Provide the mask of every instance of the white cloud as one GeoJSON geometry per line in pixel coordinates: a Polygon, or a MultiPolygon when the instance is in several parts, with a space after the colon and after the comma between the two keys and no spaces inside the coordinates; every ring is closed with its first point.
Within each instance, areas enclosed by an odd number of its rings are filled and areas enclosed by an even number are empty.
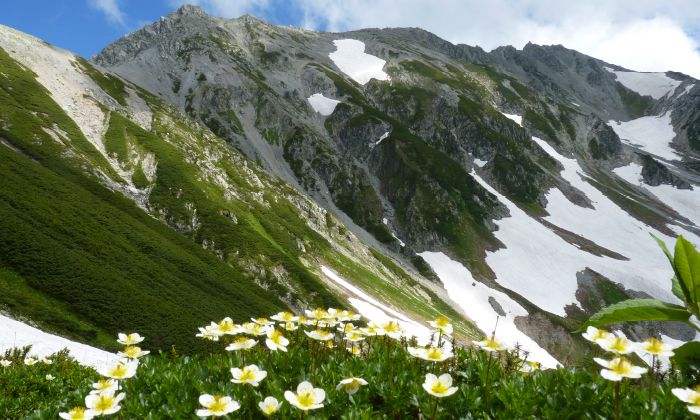
{"type": "Polygon", "coordinates": [[[298,25],[313,29],[340,31],[372,27],[421,27],[451,42],[478,45],[487,50],[503,45],[512,45],[520,49],[529,41],[540,44],[560,44],[615,64],[639,71],[656,71],[677,70],[700,79],[700,55],[697,41],[689,33],[700,33],[700,8],[695,0],[598,0],[576,1],[546,0],[422,0],[300,0],[293,2],[286,0],[197,0],[196,2],[213,14],[234,18],[246,12],[264,16],[272,8],[293,9],[301,15],[298,25]]]}
{"type": "Polygon", "coordinates": [[[88,0],[88,4],[93,8],[97,9],[103,13],[109,22],[116,24],[120,26],[125,26],[125,15],[118,4],[118,0],[88,0]]]}

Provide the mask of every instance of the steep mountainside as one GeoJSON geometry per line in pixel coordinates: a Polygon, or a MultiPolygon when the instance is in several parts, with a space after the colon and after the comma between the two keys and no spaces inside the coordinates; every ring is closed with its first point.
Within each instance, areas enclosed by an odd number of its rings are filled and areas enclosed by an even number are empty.
{"type": "Polygon", "coordinates": [[[443,313],[459,320],[459,334],[464,340],[479,333],[470,323],[443,301],[446,294],[439,287],[406,271],[375,250],[364,245],[334,217],[281,180],[269,175],[215,134],[153,95],[113,74],[99,70],[86,60],[25,34],[0,25],[0,203],[0,310],[71,338],[108,348],[115,346],[112,338],[118,331],[136,330],[149,337],[152,348],[168,349],[174,344],[181,353],[204,346],[195,336],[197,325],[229,315],[239,320],[290,308],[297,309],[339,305],[371,312],[375,316],[399,316],[407,328],[422,332],[420,322],[443,313]]]}
{"type": "MultiPolygon", "coordinates": [[[[699,81],[678,73],[636,73],[559,46],[528,45],[521,51],[508,46],[489,52],[463,45],[454,45],[420,29],[371,29],[345,33],[317,33],[290,27],[275,27],[250,16],[229,20],[209,16],[197,7],[186,7],[113,43],[94,58],[95,64],[117,74],[179,107],[267,170],[299,188],[349,226],[364,241],[404,261],[428,278],[438,278],[453,300],[485,331],[491,331],[499,316],[499,332],[512,342],[524,342],[535,353],[544,349],[563,361],[575,359],[582,345],[566,333],[590,312],[629,296],[649,295],[675,301],[667,283],[671,273],[649,232],[668,240],[681,233],[697,243],[700,223],[700,111],[699,81]]],[[[677,339],[693,340],[694,332],[680,327],[661,331],[677,339]]]]}

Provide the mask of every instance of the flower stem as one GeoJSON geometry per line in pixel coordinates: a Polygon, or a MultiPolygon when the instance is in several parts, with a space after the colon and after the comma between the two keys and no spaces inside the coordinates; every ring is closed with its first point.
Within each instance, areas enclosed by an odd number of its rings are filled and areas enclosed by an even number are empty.
{"type": "Polygon", "coordinates": [[[486,369],[485,379],[484,383],[485,397],[485,405],[488,410],[489,404],[489,378],[490,368],[493,356],[493,352],[489,352],[489,358],[486,369]]]}
{"type": "Polygon", "coordinates": [[[615,383],[615,387],[614,391],[615,395],[615,418],[616,420],[620,420],[621,401],[620,398],[620,389],[621,381],[619,381],[615,383]]]}
{"type": "Polygon", "coordinates": [[[649,410],[652,410],[653,395],[655,384],[655,375],[656,359],[656,355],[652,355],[651,371],[649,377],[649,410]]]}
{"type": "Polygon", "coordinates": [[[435,403],[433,409],[433,414],[432,412],[431,420],[435,420],[437,415],[437,411],[439,399],[437,398],[435,398],[435,403]]]}

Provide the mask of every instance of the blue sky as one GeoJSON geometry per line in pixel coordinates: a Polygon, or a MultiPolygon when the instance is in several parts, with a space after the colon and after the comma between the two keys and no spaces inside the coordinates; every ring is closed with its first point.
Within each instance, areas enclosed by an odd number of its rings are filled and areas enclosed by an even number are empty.
{"type": "Polygon", "coordinates": [[[676,70],[700,78],[700,8],[697,0],[596,0],[576,1],[544,0],[228,0],[10,0],[3,2],[0,23],[16,28],[88,58],[116,39],[171,12],[184,3],[198,3],[210,14],[230,18],[250,13],[275,24],[290,24],[310,29],[339,31],[371,27],[422,27],[451,42],[482,46],[487,51],[501,45],[512,45],[520,49],[529,41],[540,44],[560,44],[615,64],[639,71],[655,71],[676,70]]]}

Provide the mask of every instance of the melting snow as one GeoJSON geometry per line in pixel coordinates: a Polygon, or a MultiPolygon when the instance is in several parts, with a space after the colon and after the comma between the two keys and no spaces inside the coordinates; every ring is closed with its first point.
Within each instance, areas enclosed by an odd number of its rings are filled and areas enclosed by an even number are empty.
{"type": "Polygon", "coordinates": [[[651,186],[644,183],[641,176],[642,166],[636,163],[631,163],[630,165],[614,169],[614,172],[623,179],[634,185],[642,188],[648,191],[659,199],[663,203],[667,205],[686,218],[695,224],[700,223],[700,190],[696,187],[692,190],[684,190],[678,189],[670,185],[662,184],[658,186],[651,186]]]}
{"type": "Polygon", "coordinates": [[[314,110],[315,111],[324,116],[327,116],[331,115],[336,107],[341,101],[325,97],[322,93],[316,93],[307,98],[309,103],[314,110]]]}
{"type": "Polygon", "coordinates": [[[670,144],[675,135],[671,121],[670,111],[667,112],[658,116],[647,116],[625,122],[608,121],[608,123],[622,140],[628,144],[642,149],[645,151],[667,160],[679,160],[678,154],[671,148],[670,144]]]}
{"type": "Polygon", "coordinates": [[[504,116],[512,120],[518,124],[518,125],[522,126],[522,116],[515,114],[509,114],[502,112],[501,112],[504,116]]]}
{"type": "Polygon", "coordinates": [[[674,302],[678,300],[671,294],[667,280],[672,274],[663,254],[647,233],[651,232],[670,243],[671,239],[630,216],[584,179],[585,175],[576,160],[563,157],[544,141],[533,138],[546,152],[561,162],[564,167],[562,175],[570,184],[586,194],[596,209],[580,207],[572,203],[557,189],[550,190],[546,195],[548,203],[546,209],[549,215],[545,220],[626,257],[628,261],[593,255],[565,241],[546,226],[527,214],[495,190],[476,174],[472,172],[474,178],[508,207],[511,216],[495,221],[499,228],[494,234],[507,248],[487,253],[486,261],[496,274],[498,283],[518,293],[542,309],[561,316],[565,316],[565,306],[576,302],[577,279],[575,275],[587,267],[628,288],[644,291],[657,298],[674,302]]]}
{"type": "Polygon", "coordinates": [[[355,298],[349,298],[350,302],[357,311],[360,314],[371,321],[381,323],[390,319],[397,319],[402,327],[409,335],[413,335],[420,339],[425,339],[425,337],[430,337],[431,330],[406,316],[402,313],[395,310],[379,302],[366,293],[351,284],[332,271],[328,267],[321,265],[321,269],[323,274],[355,296],[355,298]]]}
{"type": "Polygon", "coordinates": [[[111,363],[118,359],[116,355],[90,346],[72,341],[65,338],[43,332],[43,331],[7,317],[0,315],[0,353],[4,353],[8,349],[16,347],[23,347],[27,345],[32,345],[31,355],[42,357],[50,355],[66,348],[70,351],[71,356],[75,358],[80,364],[88,366],[97,367],[103,366],[111,363]]]}
{"type": "Polygon", "coordinates": [[[381,143],[384,140],[389,137],[390,133],[391,132],[385,132],[375,143],[371,143],[370,145],[371,147],[375,147],[381,143]]]}
{"type": "Polygon", "coordinates": [[[383,70],[386,61],[372,55],[365,53],[365,44],[361,41],[350,39],[332,41],[338,50],[329,54],[329,57],[339,69],[361,85],[368,83],[373,78],[379,80],[389,80],[389,76],[383,70]]]}
{"type": "Polygon", "coordinates": [[[488,161],[481,160],[477,158],[474,159],[474,164],[481,168],[485,166],[488,162],[488,161]]]}
{"type": "Polygon", "coordinates": [[[529,337],[517,329],[514,323],[514,318],[518,316],[528,316],[527,311],[504,293],[494,290],[475,280],[468,269],[458,262],[451,259],[441,252],[423,252],[419,254],[431,267],[440,278],[450,298],[455,301],[476,324],[483,331],[487,334],[491,333],[499,316],[489,302],[489,298],[493,297],[501,306],[506,315],[499,318],[496,336],[511,347],[518,343],[524,351],[529,352],[528,360],[538,361],[545,367],[553,368],[559,365],[558,361],[529,337]]]}
{"type": "Polygon", "coordinates": [[[673,92],[681,83],[681,82],[669,77],[664,73],[647,73],[628,71],[618,71],[605,67],[606,70],[615,74],[618,81],[626,87],[642,95],[649,96],[655,99],[659,99],[673,92]]]}

